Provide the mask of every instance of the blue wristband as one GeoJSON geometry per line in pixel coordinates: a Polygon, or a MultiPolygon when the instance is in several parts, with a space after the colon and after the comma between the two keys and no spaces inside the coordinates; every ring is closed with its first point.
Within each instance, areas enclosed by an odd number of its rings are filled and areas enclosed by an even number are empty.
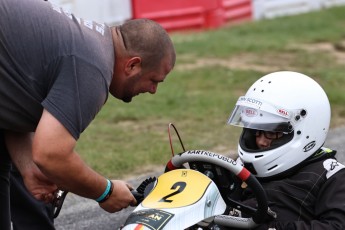
{"type": "Polygon", "coordinates": [[[103,194],[98,198],[95,200],[98,202],[102,201],[109,193],[111,190],[111,184],[112,184],[110,180],[108,178],[107,181],[107,186],[103,194]]]}

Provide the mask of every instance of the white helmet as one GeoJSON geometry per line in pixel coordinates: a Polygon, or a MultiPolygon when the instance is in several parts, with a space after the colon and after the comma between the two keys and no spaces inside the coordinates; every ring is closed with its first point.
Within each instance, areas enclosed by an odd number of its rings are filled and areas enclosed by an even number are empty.
{"type": "Polygon", "coordinates": [[[281,175],[301,163],[322,147],[325,141],[329,128],[331,112],[328,98],[326,94],[319,84],[309,77],[303,74],[287,71],[282,71],[269,74],[259,79],[250,87],[245,96],[239,98],[227,124],[244,127],[239,141],[238,150],[239,157],[248,169],[256,176],[262,178],[267,178],[273,176],[281,175]],[[260,130],[278,132],[284,132],[283,137],[276,140],[273,140],[270,147],[262,150],[258,149],[255,142],[255,134],[256,130],[260,130]]]}

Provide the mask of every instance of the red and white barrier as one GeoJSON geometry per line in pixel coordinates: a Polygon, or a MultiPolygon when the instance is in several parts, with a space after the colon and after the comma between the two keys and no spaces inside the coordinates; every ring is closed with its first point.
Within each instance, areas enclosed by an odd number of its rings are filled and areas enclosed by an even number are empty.
{"type": "Polygon", "coordinates": [[[320,10],[320,0],[283,0],[285,1],[277,0],[253,0],[253,15],[255,20],[265,19],[269,19],[278,17],[282,16],[293,15],[310,12],[311,11],[320,10]]]}
{"type": "Polygon", "coordinates": [[[245,21],[253,19],[252,18],[252,13],[253,9],[252,4],[252,0],[219,0],[220,6],[220,7],[223,11],[223,18],[225,22],[233,23],[245,21]]]}
{"type": "Polygon", "coordinates": [[[137,18],[146,18],[154,20],[161,24],[168,31],[199,29],[208,29],[221,27],[225,24],[241,22],[251,20],[269,19],[283,16],[300,14],[335,6],[345,5],[345,0],[173,0],[169,1],[165,0],[70,0],[49,0],[59,5],[73,13],[78,17],[82,18],[106,23],[110,25],[120,24],[127,20],[137,18]]]}
{"type": "Polygon", "coordinates": [[[163,27],[169,31],[175,30],[194,29],[214,28],[219,27],[223,23],[222,19],[222,15],[218,11],[219,9],[217,4],[217,0],[176,0],[172,1],[156,0],[132,0],[133,18],[148,18],[160,23],[163,27]]]}

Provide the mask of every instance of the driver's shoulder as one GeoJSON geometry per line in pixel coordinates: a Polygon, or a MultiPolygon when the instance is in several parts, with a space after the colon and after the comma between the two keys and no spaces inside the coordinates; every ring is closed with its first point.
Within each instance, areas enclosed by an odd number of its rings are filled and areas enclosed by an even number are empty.
{"type": "Polygon", "coordinates": [[[326,178],[328,179],[333,176],[337,173],[341,171],[345,174],[345,166],[336,159],[334,158],[327,158],[329,159],[325,159],[322,163],[324,170],[325,168],[326,174],[326,178]]]}
{"type": "Polygon", "coordinates": [[[299,170],[298,174],[304,173],[313,174],[318,177],[323,177],[327,180],[333,176],[340,173],[345,175],[345,165],[338,161],[336,158],[332,157],[328,157],[328,158],[321,159],[317,161],[309,163],[299,170]]]}
{"type": "Polygon", "coordinates": [[[337,160],[336,155],[337,151],[329,148],[323,147],[322,147],[308,159],[304,162],[304,166],[301,168],[299,172],[306,172],[318,174],[320,176],[324,175],[326,179],[328,179],[340,171],[345,168],[344,164],[343,164],[337,160]]]}

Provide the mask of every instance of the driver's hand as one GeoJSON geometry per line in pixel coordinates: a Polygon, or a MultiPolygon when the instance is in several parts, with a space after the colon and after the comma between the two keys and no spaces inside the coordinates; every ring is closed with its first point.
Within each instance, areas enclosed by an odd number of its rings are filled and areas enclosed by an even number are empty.
{"type": "Polygon", "coordinates": [[[271,222],[262,224],[255,228],[253,229],[256,230],[270,230],[285,229],[289,230],[290,229],[296,229],[294,222],[283,222],[273,221],[271,222]]]}
{"type": "Polygon", "coordinates": [[[125,182],[120,180],[112,180],[113,186],[114,184],[113,190],[109,198],[105,201],[101,203],[99,203],[100,207],[106,211],[111,213],[119,211],[131,205],[133,206],[137,203],[134,197],[131,192],[130,192],[133,188],[125,182]]]}
{"type": "MultiPolygon", "coordinates": [[[[258,226],[255,230],[267,230],[276,229],[274,228],[270,228],[270,227],[275,219],[272,215],[268,214],[267,214],[262,222],[262,224],[258,226]]],[[[258,201],[254,198],[250,198],[242,202],[242,204],[243,204],[256,209],[258,205],[257,202],[258,201]]],[[[274,204],[271,202],[269,202],[268,205],[271,209],[271,206],[274,204]]],[[[246,214],[244,213],[241,214],[244,216],[246,216],[246,214]]]]}
{"type": "Polygon", "coordinates": [[[255,230],[275,230],[275,228],[270,228],[268,224],[265,223],[260,225],[257,227],[253,229],[255,230]]]}

